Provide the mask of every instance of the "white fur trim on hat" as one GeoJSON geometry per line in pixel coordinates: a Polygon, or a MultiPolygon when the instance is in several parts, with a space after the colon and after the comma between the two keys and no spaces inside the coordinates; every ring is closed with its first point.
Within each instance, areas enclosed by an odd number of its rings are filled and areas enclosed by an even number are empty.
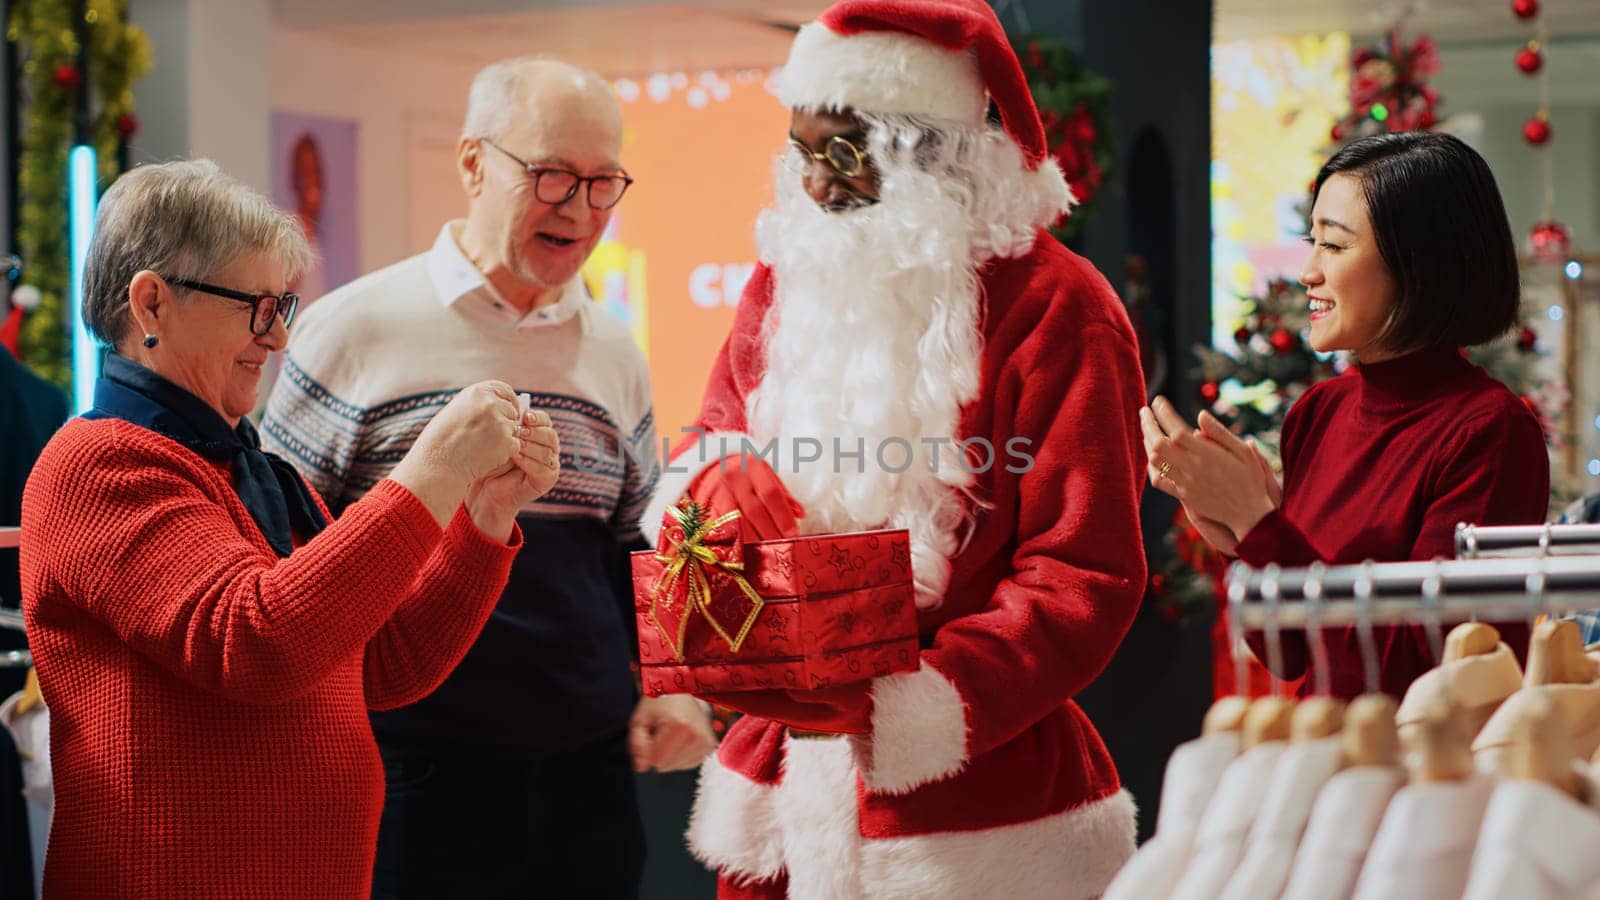
{"type": "Polygon", "coordinates": [[[919,671],[874,679],[872,689],[873,708],[870,752],[863,743],[862,775],[867,787],[876,793],[899,794],[957,774],[968,762],[966,710],[957,688],[937,670],[925,662],[919,671]]]}
{"type": "Polygon", "coordinates": [[[927,40],[900,32],[878,31],[841,35],[816,22],[801,27],[784,68],[776,75],[776,95],[790,109],[836,109],[846,107],[876,114],[911,115],[956,122],[971,127],[983,125],[988,107],[988,95],[973,53],[949,50],[927,40]]]}

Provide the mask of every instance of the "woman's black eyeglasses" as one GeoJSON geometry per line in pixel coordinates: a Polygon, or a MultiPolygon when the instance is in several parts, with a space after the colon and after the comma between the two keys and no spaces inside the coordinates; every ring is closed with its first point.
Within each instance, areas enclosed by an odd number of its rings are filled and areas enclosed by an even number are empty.
{"type": "Polygon", "coordinates": [[[250,328],[253,334],[261,337],[270,331],[274,317],[281,317],[286,328],[290,325],[295,315],[300,298],[298,294],[289,292],[279,295],[246,293],[197,281],[167,278],[169,284],[249,304],[253,307],[250,328]]]}
{"type": "Polygon", "coordinates": [[[570,201],[582,186],[587,186],[586,201],[593,210],[608,210],[615,206],[634,180],[625,174],[613,175],[581,176],[567,169],[539,166],[529,163],[486,138],[481,138],[482,142],[494,148],[521,166],[534,183],[535,196],[542,203],[558,206],[570,201]]]}

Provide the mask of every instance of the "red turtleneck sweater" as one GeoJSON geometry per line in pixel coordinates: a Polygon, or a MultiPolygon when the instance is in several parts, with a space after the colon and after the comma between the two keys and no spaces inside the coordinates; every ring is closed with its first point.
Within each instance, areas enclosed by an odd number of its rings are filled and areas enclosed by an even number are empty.
{"type": "MultiPolygon", "coordinates": [[[[1540,424],[1518,397],[1454,349],[1429,349],[1380,363],[1354,366],[1344,374],[1316,385],[1291,408],[1282,431],[1283,505],[1260,522],[1238,545],[1238,556],[1251,565],[1305,566],[1318,560],[1333,564],[1453,558],[1454,529],[1458,522],[1498,525],[1543,523],[1549,499],[1549,460],[1540,424]]],[[[1381,662],[1381,690],[1399,698],[1411,682],[1434,664],[1426,636],[1420,625],[1376,629],[1381,662]]],[[[1354,698],[1365,690],[1362,661],[1353,629],[1327,629],[1326,635],[1333,695],[1354,698]]],[[[1307,671],[1309,652],[1303,632],[1284,636],[1284,677],[1295,678],[1307,671]]],[[[1503,638],[1520,655],[1526,650],[1527,628],[1518,622],[1500,628],[1503,638]]],[[[1267,658],[1259,635],[1250,641],[1260,657],[1267,658]]],[[[1302,694],[1315,688],[1308,678],[1302,694]]]]}

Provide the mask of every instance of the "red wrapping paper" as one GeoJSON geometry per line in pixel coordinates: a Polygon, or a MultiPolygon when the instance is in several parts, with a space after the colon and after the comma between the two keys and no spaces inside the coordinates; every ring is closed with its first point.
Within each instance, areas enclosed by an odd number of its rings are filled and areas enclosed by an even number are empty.
{"type": "Polygon", "coordinates": [[[685,537],[683,529],[668,520],[658,550],[633,554],[632,569],[640,652],[641,682],[646,695],[780,689],[810,690],[918,669],[920,660],[908,532],[899,530],[831,534],[740,544],[735,522],[708,532],[702,543],[721,563],[733,563],[734,573],[712,563],[699,563],[709,589],[709,614],[688,608],[687,572],[662,589],[675,549],[685,537]],[[759,609],[733,576],[740,575],[760,598],[759,609]],[[682,655],[676,645],[679,633],[683,635],[682,655]]]}

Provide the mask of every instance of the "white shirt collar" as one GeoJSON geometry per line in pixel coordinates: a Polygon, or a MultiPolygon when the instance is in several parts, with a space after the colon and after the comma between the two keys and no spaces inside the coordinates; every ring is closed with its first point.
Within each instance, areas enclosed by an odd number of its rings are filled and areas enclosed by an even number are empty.
{"type": "Polygon", "coordinates": [[[463,313],[488,324],[517,329],[547,327],[563,324],[584,310],[591,302],[581,276],[576,276],[563,287],[561,297],[556,303],[523,314],[503,298],[462,251],[456,238],[457,230],[464,226],[464,220],[451,220],[443,226],[426,259],[428,273],[443,306],[459,308],[463,313]]]}

